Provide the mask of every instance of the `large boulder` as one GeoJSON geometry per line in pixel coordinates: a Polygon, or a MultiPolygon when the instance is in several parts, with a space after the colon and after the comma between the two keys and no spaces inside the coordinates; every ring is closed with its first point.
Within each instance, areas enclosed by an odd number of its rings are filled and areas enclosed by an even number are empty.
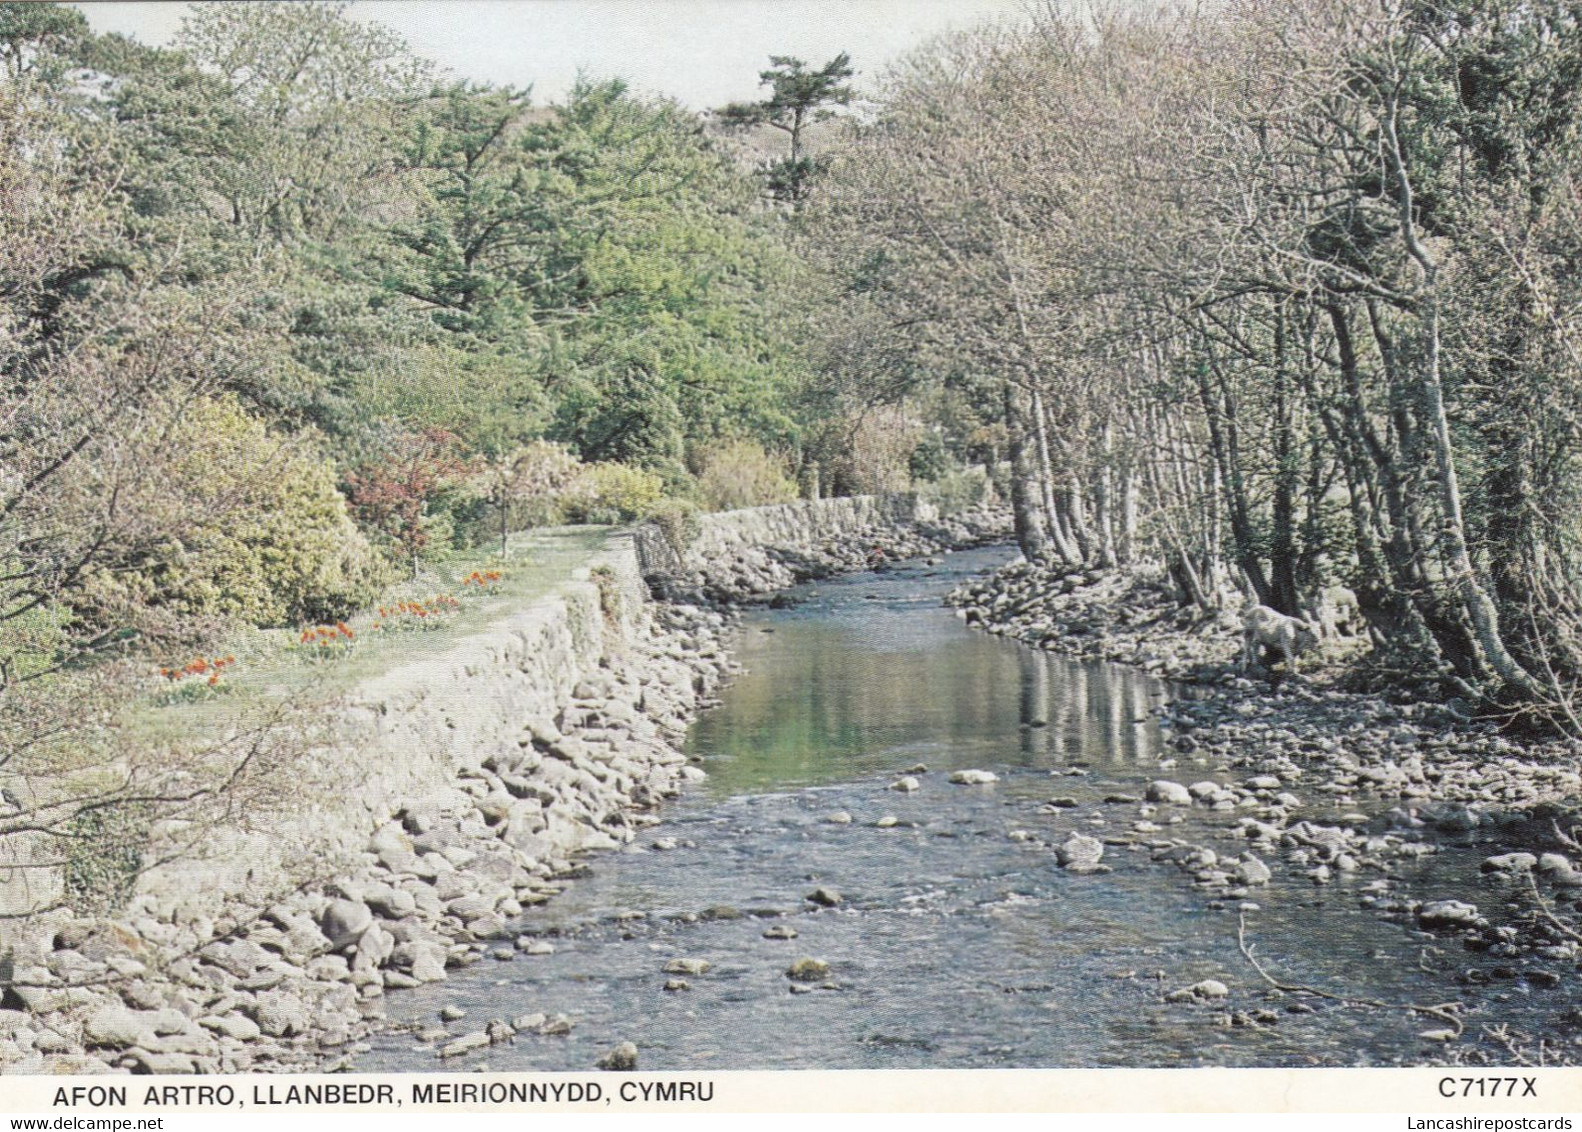
{"type": "Polygon", "coordinates": [[[324,936],[328,938],[332,947],[340,948],[357,940],[373,922],[373,914],[366,904],[348,899],[340,899],[329,902],[320,917],[319,926],[324,936]]]}
{"type": "Polygon", "coordinates": [[[1070,871],[1079,873],[1095,871],[1098,867],[1105,850],[1102,842],[1093,837],[1078,833],[1073,833],[1056,848],[1057,859],[1060,865],[1070,871]]]}
{"type": "Polygon", "coordinates": [[[1193,798],[1187,787],[1169,780],[1156,780],[1149,784],[1146,791],[1147,800],[1158,803],[1187,806],[1192,804],[1193,798]]]}

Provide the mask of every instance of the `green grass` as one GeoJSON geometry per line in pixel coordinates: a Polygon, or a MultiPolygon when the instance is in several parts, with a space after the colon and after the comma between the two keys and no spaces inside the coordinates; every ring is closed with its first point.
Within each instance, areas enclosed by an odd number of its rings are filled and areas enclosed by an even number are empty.
{"type": "Polygon", "coordinates": [[[512,535],[503,558],[496,546],[426,566],[422,577],[397,584],[381,599],[386,608],[402,601],[426,602],[437,595],[449,595],[461,603],[453,613],[430,619],[386,617],[384,631],[373,630],[380,618],[375,607],[347,620],[356,638],[349,650],[331,659],[313,659],[314,650],[301,648],[301,629],[242,630],[214,655],[234,655],[213,695],[188,692],[201,686],[201,677],[162,687],[141,698],[124,723],[131,734],[147,743],[188,742],[215,737],[267,713],[273,706],[292,702],[298,709],[329,702],[358,684],[416,660],[445,651],[460,637],[475,633],[553,592],[602,547],[610,529],[605,527],[544,528],[512,535]],[[500,570],[501,579],[482,591],[462,583],[472,571],[500,570]],[[423,626],[415,629],[392,629],[402,621],[423,626]]]}

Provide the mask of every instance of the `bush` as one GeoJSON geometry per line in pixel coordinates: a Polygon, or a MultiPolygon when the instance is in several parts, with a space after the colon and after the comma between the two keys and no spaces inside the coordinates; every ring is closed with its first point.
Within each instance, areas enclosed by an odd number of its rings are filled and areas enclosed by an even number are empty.
{"type": "Polygon", "coordinates": [[[711,450],[704,456],[698,478],[699,495],[705,510],[722,511],[794,501],[798,496],[796,485],[786,474],[782,463],[752,441],[738,440],[711,450]]]}
{"type": "Polygon", "coordinates": [[[670,548],[678,558],[682,557],[701,531],[698,509],[697,505],[689,500],[670,498],[664,500],[656,507],[651,516],[670,548]]]}
{"type": "Polygon", "coordinates": [[[991,482],[989,476],[982,468],[976,467],[945,472],[922,489],[923,497],[934,503],[942,515],[948,515],[971,509],[984,502],[991,494],[991,482]]]}
{"type": "Polygon", "coordinates": [[[911,484],[911,458],[925,434],[922,424],[899,406],[879,406],[866,410],[851,427],[845,451],[835,460],[839,487],[856,494],[878,494],[907,490],[911,484]]]}
{"type": "Polygon", "coordinates": [[[147,458],[160,470],[127,508],[149,519],[150,537],[136,541],[87,580],[78,603],[91,620],[142,624],[157,633],[180,636],[184,626],[226,617],[269,626],[339,618],[372,601],[391,574],[352,522],[329,463],[314,457],[302,441],[275,437],[232,401],[198,400],[181,408],[146,446],[147,458]]]}
{"type": "Polygon", "coordinates": [[[590,466],[577,485],[564,495],[563,512],[568,521],[579,523],[608,524],[645,518],[652,514],[664,497],[664,481],[656,473],[615,463],[601,463],[590,466]]]}
{"type": "MultiPolygon", "coordinates": [[[[574,453],[562,445],[545,441],[535,441],[487,464],[473,482],[473,489],[487,504],[489,515],[483,526],[488,537],[503,538],[507,532],[563,522],[566,496],[580,486],[587,469],[574,453]]],[[[482,542],[485,538],[474,535],[472,542],[482,542]]]]}

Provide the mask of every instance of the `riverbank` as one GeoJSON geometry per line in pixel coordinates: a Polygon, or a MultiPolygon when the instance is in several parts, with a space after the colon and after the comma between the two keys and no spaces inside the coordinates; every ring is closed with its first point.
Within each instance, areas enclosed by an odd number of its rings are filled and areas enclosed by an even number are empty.
{"type": "MultiPolygon", "coordinates": [[[[1221,906],[1254,900],[1273,867],[1322,887],[1343,880],[1357,885],[1360,906],[1481,960],[1457,973],[1447,960],[1450,981],[1519,980],[1536,989],[1575,978],[1582,939],[1582,857],[1572,826],[1582,794],[1582,743],[1562,740],[1518,744],[1488,724],[1469,724],[1442,704],[1394,701],[1339,690],[1340,665],[1307,664],[1277,692],[1234,671],[1241,647],[1235,611],[1205,621],[1177,605],[1160,582],[1140,574],[1051,572],[1019,562],[959,588],[948,599],[967,623],[1058,654],[1124,663],[1195,685],[1157,711],[1169,744],[1145,797],[1110,797],[1105,843],[1146,847],[1156,858],[1175,862],[1207,900],[1221,906]],[[1437,851],[1442,844],[1476,845],[1485,855],[1481,883],[1456,891],[1415,891],[1398,875],[1404,862],[1437,851]],[[1216,837],[1202,844],[1171,837],[1172,817],[1191,808],[1225,815],[1216,837]]],[[[1439,1041],[1457,1037],[1461,1023],[1451,1015],[1424,1026],[1439,1041]]]]}
{"type": "MultiPolygon", "coordinates": [[[[356,804],[329,810],[311,799],[292,826],[263,831],[215,868],[199,859],[148,872],[128,906],[111,916],[56,918],[45,938],[18,957],[0,1009],[0,1068],[7,1072],[229,1072],[334,1069],[351,1057],[384,1018],[384,994],[443,980],[456,969],[542,945],[511,931],[523,908],[554,898],[588,868],[584,856],[629,842],[684,781],[702,776],[679,751],[688,722],[731,671],[728,649],[732,602],[762,598],[780,580],[822,576],[1003,534],[1003,514],[988,512],[953,520],[894,518],[869,504],[835,501],[726,519],[732,546],[708,550],[699,567],[679,560],[669,592],[695,588],[713,608],[682,601],[652,602],[633,576],[644,563],[629,541],[561,594],[408,673],[388,673],[349,696],[343,721],[355,736],[318,755],[318,764],[356,757],[361,765],[336,770],[366,779],[356,804]],[[279,844],[289,828],[314,829],[329,814],[329,871],[288,894],[260,900],[254,872],[279,867],[279,844]]],[[[441,1060],[532,1030],[552,1035],[575,1023],[569,1017],[528,1015],[493,1019],[481,1030],[434,1039],[441,1060]]]]}

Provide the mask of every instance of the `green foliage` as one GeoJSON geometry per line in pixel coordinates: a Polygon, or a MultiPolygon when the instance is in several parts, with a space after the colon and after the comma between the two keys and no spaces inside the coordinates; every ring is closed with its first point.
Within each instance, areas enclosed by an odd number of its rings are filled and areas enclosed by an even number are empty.
{"type": "Polygon", "coordinates": [[[68,67],[71,55],[88,35],[87,21],[79,11],[58,5],[29,2],[0,4],[0,73],[13,81],[31,72],[55,80],[68,67]]]}
{"type": "Polygon", "coordinates": [[[164,630],[180,635],[184,623],[224,616],[267,626],[339,617],[372,599],[389,574],[351,521],[330,464],[313,456],[302,441],[276,437],[232,400],[210,400],[187,405],[168,422],[166,435],[147,454],[161,461],[159,491],[142,501],[148,512],[177,512],[110,568],[95,571],[79,601],[93,618],[112,624],[129,605],[162,613],[164,630]]]}
{"type": "Polygon", "coordinates": [[[586,461],[619,461],[651,467],[674,467],[679,464],[683,446],[683,420],[673,398],[657,375],[639,364],[619,366],[595,379],[575,382],[563,392],[550,435],[573,446],[586,461]]]}
{"type": "Polygon", "coordinates": [[[719,111],[722,123],[739,128],[766,124],[789,135],[789,157],[771,164],[767,172],[767,185],[777,200],[796,201],[805,197],[814,177],[828,166],[826,161],[802,153],[802,134],[808,124],[828,119],[834,113],[829,107],[849,104],[856,92],[844,82],[855,74],[844,51],[817,70],[809,70],[804,60],[788,56],[770,56],[771,67],[760,73],[760,85],[770,87],[770,97],[756,103],[732,103],[719,111]]]}
{"type": "Polygon", "coordinates": [[[950,456],[941,432],[931,430],[924,435],[909,457],[908,464],[910,475],[916,481],[931,483],[939,480],[950,469],[950,456]]]}
{"type": "Polygon", "coordinates": [[[720,511],[788,502],[797,499],[797,487],[786,474],[782,462],[772,457],[753,441],[738,440],[705,450],[697,477],[698,497],[707,510],[720,511]]]}
{"type": "Polygon", "coordinates": [[[72,907],[79,915],[110,914],[122,908],[131,897],[143,866],[143,849],[148,833],[148,808],[144,803],[120,802],[114,804],[78,810],[67,823],[67,851],[63,874],[65,893],[72,907]]]}
{"type": "Polygon", "coordinates": [[[679,557],[683,556],[701,532],[701,525],[698,505],[690,500],[674,498],[667,498],[656,505],[650,517],[657,526],[671,550],[679,557]]]}
{"type": "Polygon", "coordinates": [[[943,515],[955,514],[972,508],[984,502],[992,494],[992,485],[989,476],[980,468],[946,470],[934,478],[923,483],[921,490],[923,497],[933,503],[943,515]]]}
{"type": "Polygon", "coordinates": [[[576,486],[567,493],[562,504],[563,515],[571,522],[599,524],[609,524],[646,518],[658,505],[664,495],[665,486],[662,478],[655,473],[615,463],[601,463],[589,468],[576,486]]]}

